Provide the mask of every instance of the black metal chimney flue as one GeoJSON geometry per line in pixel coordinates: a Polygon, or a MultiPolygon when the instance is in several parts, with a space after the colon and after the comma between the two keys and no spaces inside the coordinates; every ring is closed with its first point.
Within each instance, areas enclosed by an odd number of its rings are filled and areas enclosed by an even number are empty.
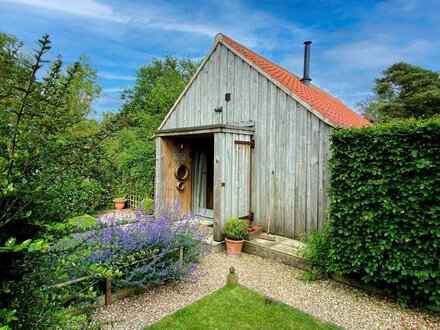
{"type": "Polygon", "coordinates": [[[303,77],[301,80],[306,86],[310,86],[310,83],[312,79],[310,77],[310,46],[312,42],[310,41],[305,41],[304,43],[305,47],[304,52],[304,70],[303,77]]]}

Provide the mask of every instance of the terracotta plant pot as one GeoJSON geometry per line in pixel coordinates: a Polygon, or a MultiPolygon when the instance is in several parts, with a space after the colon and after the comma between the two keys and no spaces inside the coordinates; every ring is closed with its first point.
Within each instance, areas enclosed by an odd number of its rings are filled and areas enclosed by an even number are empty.
{"type": "Polygon", "coordinates": [[[125,206],[127,200],[125,199],[114,199],[113,202],[116,210],[123,210],[125,206]]]}
{"type": "Polygon", "coordinates": [[[231,240],[227,238],[225,238],[227,251],[228,255],[232,257],[238,257],[241,255],[241,251],[244,243],[244,240],[231,240]]]}

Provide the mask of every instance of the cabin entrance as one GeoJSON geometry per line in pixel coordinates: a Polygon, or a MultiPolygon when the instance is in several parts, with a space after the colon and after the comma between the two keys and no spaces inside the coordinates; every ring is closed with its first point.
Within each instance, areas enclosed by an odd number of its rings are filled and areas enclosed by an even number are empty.
{"type": "Polygon", "coordinates": [[[192,142],[192,154],[194,171],[193,169],[193,210],[196,215],[206,218],[213,219],[214,215],[213,197],[214,193],[214,142],[213,138],[206,138],[208,139],[194,140],[192,142]]]}
{"type": "Polygon", "coordinates": [[[172,205],[178,201],[183,213],[190,212],[212,224],[213,228],[213,240],[218,241],[224,240],[223,229],[227,219],[240,217],[252,221],[251,202],[251,156],[253,145],[252,140],[253,128],[249,127],[217,125],[213,125],[194,129],[184,128],[174,131],[161,131],[157,139],[156,174],[156,193],[159,197],[161,205],[172,205]]]}

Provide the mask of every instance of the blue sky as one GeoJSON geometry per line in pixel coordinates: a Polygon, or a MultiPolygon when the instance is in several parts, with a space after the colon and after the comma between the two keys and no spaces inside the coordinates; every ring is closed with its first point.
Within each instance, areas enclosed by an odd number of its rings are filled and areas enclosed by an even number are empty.
{"type": "Polygon", "coordinates": [[[104,91],[94,106],[98,113],[105,111],[117,111],[120,106],[119,94],[122,89],[134,85],[137,67],[150,63],[152,58],[161,58],[168,54],[196,59],[201,59],[208,53],[217,32],[222,32],[255,51],[298,75],[302,75],[303,55],[303,41],[312,39],[311,72],[312,82],[341,100],[349,106],[356,110],[356,103],[369,95],[374,84],[373,80],[390,64],[401,61],[440,71],[440,0],[388,0],[382,1],[318,0],[296,1],[263,1],[223,0],[191,1],[177,0],[165,1],[65,0],[0,0],[0,30],[13,34],[20,40],[24,41],[27,49],[31,49],[41,35],[48,33],[53,43],[50,59],[54,59],[60,53],[68,64],[74,61],[82,54],[86,54],[98,72],[98,82],[104,91]]]}

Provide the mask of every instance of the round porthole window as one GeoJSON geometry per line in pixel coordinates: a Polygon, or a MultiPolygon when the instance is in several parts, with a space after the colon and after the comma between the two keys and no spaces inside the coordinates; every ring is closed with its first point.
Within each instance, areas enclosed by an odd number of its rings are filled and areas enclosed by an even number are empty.
{"type": "Polygon", "coordinates": [[[189,175],[189,169],[185,164],[181,164],[177,166],[174,173],[175,177],[179,180],[185,180],[189,175]]]}
{"type": "Polygon", "coordinates": [[[181,181],[180,181],[176,183],[176,186],[177,190],[181,191],[184,190],[185,186],[185,182],[181,181]]]}

